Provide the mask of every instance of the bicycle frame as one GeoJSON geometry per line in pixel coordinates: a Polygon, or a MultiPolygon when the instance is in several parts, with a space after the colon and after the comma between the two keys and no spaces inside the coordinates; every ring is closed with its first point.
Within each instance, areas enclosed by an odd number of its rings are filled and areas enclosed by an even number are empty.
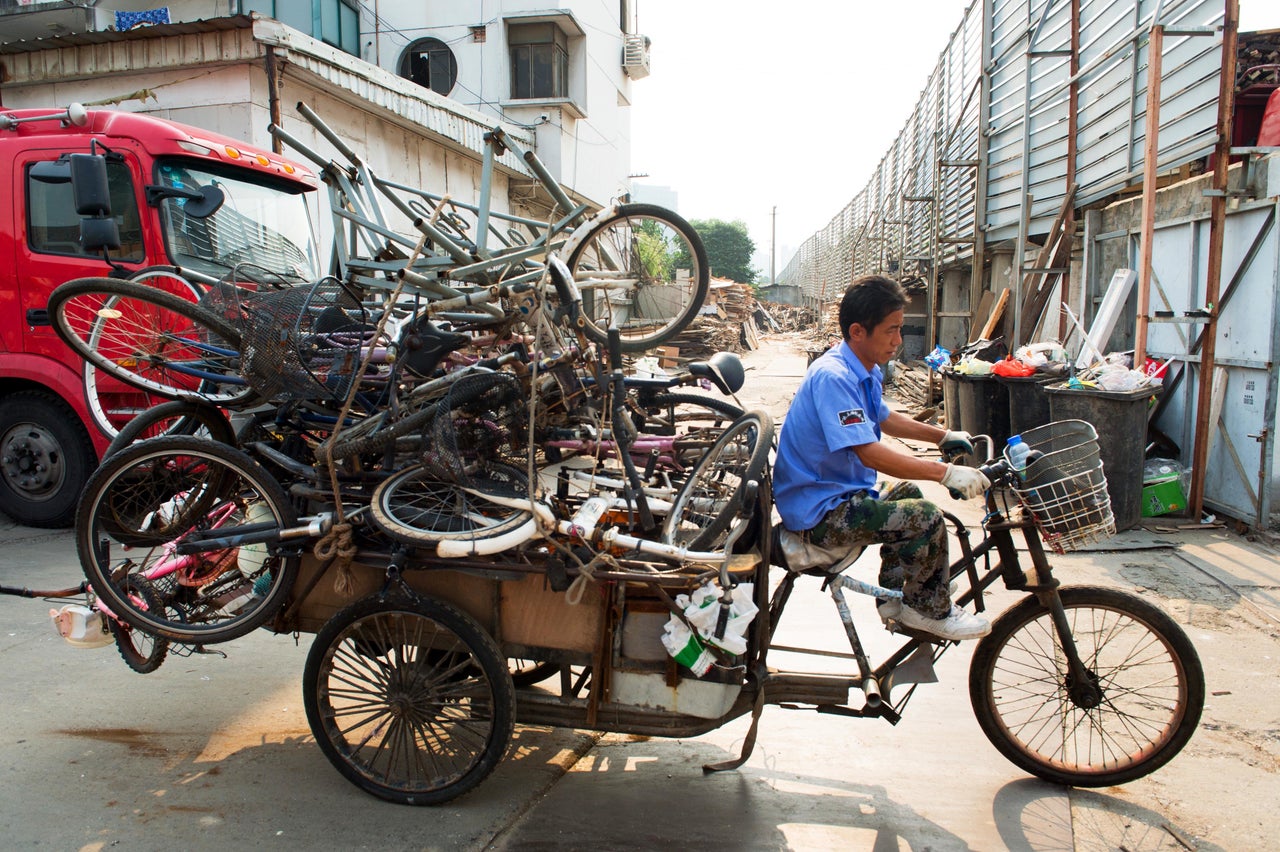
{"type": "MultiPolygon", "coordinates": [[[[929,682],[932,666],[953,643],[923,634],[911,635],[899,648],[873,669],[862,647],[841,591],[857,583],[835,574],[824,581],[839,611],[859,670],[857,679],[836,678],[829,682],[817,683],[812,676],[799,676],[786,672],[769,673],[759,687],[767,692],[769,703],[810,703],[818,712],[858,717],[881,717],[896,725],[918,682],[929,682]],[[846,706],[849,688],[854,686],[861,688],[867,700],[861,708],[846,706]],[[905,681],[912,684],[900,700],[892,701],[892,688],[905,681]],[[912,660],[927,645],[934,646],[926,662],[922,657],[912,660]],[[927,676],[920,670],[923,662],[929,663],[927,676]]],[[[949,580],[965,575],[969,585],[955,602],[962,606],[972,603],[976,611],[984,612],[983,591],[1001,579],[1010,591],[1024,591],[1034,593],[1051,613],[1075,686],[1087,700],[1089,690],[1097,691],[1089,682],[1057,591],[1060,584],[1054,577],[1033,519],[1010,521],[996,508],[989,492],[983,540],[972,547],[969,531],[956,515],[942,513],[955,530],[962,554],[948,569],[949,580]],[[1021,530],[1032,564],[1030,573],[1022,568],[1012,533],[1021,530]],[[977,567],[980,559],[989,564],[993,551],[998,562],[981,573],[977,567]]],[[[769,644],[799,573],[788,572],[769,603],[767,631],[760,639],[762,646],[757,665],[760,671],[767,671],[766,660],[769,650],[842,657],[851,656],[769,644]]],[[[863,583],[852,591],[884,597],[884,591],[863,583]]]]}
{"type": "MultiPolygon", "coordinates": [[[[406,252],[416,252],[420,244],[391,229],[378,197],[388,201],[432,247],[432,253],[416,260],[413,270],[435,278],[434,295],[451,299],[466,295],[442,283],[437,274],[447,272],[450,280],[483,286],[531,282],[541,277],[542,265],[533,259],[565,247],[566,243],[556,238],[585,221],[589,205],[575,204],[532,151],[525,150],[499,125],[485,134],[478,205],[461,202],[378,177],[307,104],[298,105],[303,116],[349,163],[343,166],[326,159],[275,124],[269,128],[272,135],[317,165],[328,188],[335,235],[348,234],[348,240],[336,240],[337,261],[341,274],[362,285],[388,290],[386,281],[376,276],[391,274],[407,267],[402,260],[372,260],[386,255],[387,248],[394,245],[406,252]],[[562,213],[562,218],[548,223],[494,211],[491,204],[495,164],[510,154],[514,164],[522,160],[562,213]],[[474,214],[474,235],[467,237],[470,227],[460,216],[445,210],[445,206],[474,214]],[[533,239],[526,241],[520,228],[529,231],[533,239]],[[499,247],[490,247],[491,238],[499,247]]],[[[477,321],[475,316],[458,321],[477,321]]]]}

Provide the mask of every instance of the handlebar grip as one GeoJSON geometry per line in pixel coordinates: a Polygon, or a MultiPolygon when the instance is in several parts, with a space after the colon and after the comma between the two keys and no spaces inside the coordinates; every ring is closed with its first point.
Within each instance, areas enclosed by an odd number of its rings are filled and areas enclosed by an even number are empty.
{"type": "Polygon", "coordinates": [[[1001,480],[1008,475],[1011,469],[1007,461],[1002,458],[996,458],[981,465],[976,468],[987,477],[990,482],[995,483],[1001,480]]]}

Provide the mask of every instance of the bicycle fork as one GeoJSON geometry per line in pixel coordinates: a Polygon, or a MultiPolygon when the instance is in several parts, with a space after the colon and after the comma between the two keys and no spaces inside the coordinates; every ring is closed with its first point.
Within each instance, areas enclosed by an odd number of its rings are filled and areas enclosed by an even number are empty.
{"type": "Polygon", "coordinates": [[[1073,632],[1059,593],[1060,583],[1053,575],[1038,534],[1024,534],[1036,581],[1034,585],[1028,585],[1027,590],[1035,594],[1039,602],[1049,613],[1053,623],[1061,651],[1067,663],[1066,676],[1064,685],[1073,704],[1084,710],[1094,709],[1102,703],[1102,692],[1096,675],[1081,658],[1075,642],[1073,632]]]}

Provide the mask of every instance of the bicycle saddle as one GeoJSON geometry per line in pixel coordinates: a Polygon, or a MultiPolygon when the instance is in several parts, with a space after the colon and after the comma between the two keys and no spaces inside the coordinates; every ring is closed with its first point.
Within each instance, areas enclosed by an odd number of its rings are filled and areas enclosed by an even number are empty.
{"type": "Polygon", "coordinates": [[[467,335],[445,331],[435,326],[425,315],[408,326],[401,338],[401,361],[411,372],[420,377],[427,378],[433,375],[439,364],[449,353],[465,347],[471,341],[467,335]]]}
{"type": "Polygon", "coordinates": [[[745,372],[741,360],[736,354],[729,352],[716,352],[708,361],[690,363],[687,368],[692,375],[710,380],[723,394],[732,395],[742,388],[745,378],[745,372]]]}
{"type": "Polygon", "coordinates": [[[866,545],[855,545],[830,549],[824,548],[810,542],[804,534],[792,532],[780,524],[775,527],[774,537],[788,570],[797,573],[812,573],[838,574],[850,567],[859,557],[865,549],[866,545]]]}

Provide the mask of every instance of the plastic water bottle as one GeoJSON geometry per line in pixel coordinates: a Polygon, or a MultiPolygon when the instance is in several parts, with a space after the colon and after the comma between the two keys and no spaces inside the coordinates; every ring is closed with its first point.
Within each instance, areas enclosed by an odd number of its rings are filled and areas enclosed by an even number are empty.
{"type": "Polygon", "coordinates": [[[1025,479],[1028,461],[1031,450],[1023,441],[1020,435],[1013,435],[1007,441],[1005,455],[1013,469],[1020,479],[1025,479]]]}

